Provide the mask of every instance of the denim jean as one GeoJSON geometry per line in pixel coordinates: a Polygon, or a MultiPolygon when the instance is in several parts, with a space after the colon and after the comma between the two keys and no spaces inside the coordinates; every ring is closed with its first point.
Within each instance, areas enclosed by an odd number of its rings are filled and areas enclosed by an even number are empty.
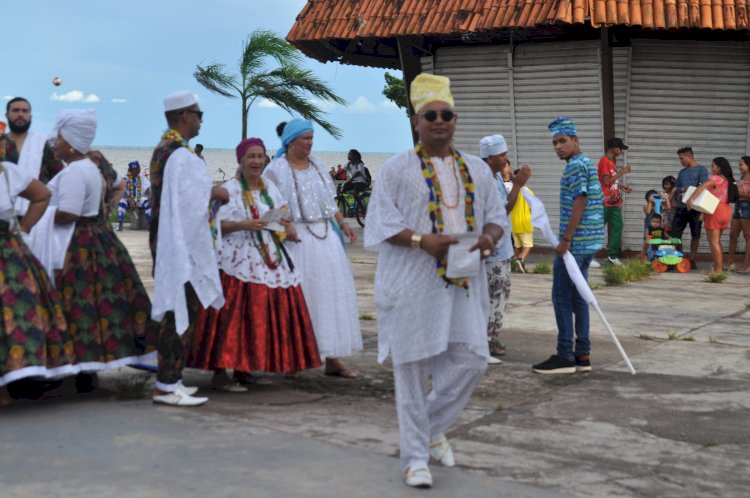
{"type": "MultiPolygon", "coordinates": [[[[586,355],[590,353],[589,328],[589,312],[588,305],[578,292],[566,269],[564,261],[561,257],[555,256],[553,268],[553,275],[552,298],[558,330],[557,355],[569,361],[574,361],[576,356],[586,355]],[[574,330],[576,336],[574,352],[573,341],[574,330]]],[[[586,281],[588,278],[588,271],[593,255],[573,255],[586,281]]]]}

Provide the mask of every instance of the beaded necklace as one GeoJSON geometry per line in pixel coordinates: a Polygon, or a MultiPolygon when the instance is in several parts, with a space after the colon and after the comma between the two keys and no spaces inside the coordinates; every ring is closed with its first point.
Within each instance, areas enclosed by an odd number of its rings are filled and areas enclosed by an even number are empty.
{"type": "MultiPolygon", "coordinates": [[[[322,240],[327,239],[329,222],[326,218],[325,222],[325,227],[324,234],[321,236],[312,231],[304,214],[300,198],[299,184],[298,183],[297,174],[294,167],[287,161],[292,172],[292,173],[299,212],[306,229],[311,235],[317,239],[322,240]]],[[[316,170],[321,181],[325,186],[325,181],[320,171],[308,158],[308,168],[312,168],[316,170]]]]}
{"type": "MultiPolygon", "coordinates": [[[[418,156],[425,181],[429,189],[429,213],[432,226],[432,233],[444,233],[444,225],[442,207],[443,201],[440,183],[431,160],[421,144],[418,144],[415,149],[418,156]]],[[[475,230],[476,223],[474,210],[475,190],[474,184],[465,161],[456,149],[450,148],[450,152],[458,169],[465,191],[465,218],[467,231],[471,232],[475,230]]],[[[467,278],[459,279],[446,277],[447,256],[436,260],[437,273],[447,284],[460,286],[468,290],[469,282],[467,278]]]]}
{"type": "MultiPolygon", "coordinates": [[[[267,267],[273,270],[277,268],[281,262],[282,256],[281,242],[276,232],[272,231],[270,233],[275,246],[276,254],[275,260],[271,259],[269,250],[263,239],[262,230],[250,232],[250,236],[254,246],[259,250],[267,267]]],[[[243,204],[245,208],[246,215],[248,219],[260,219],[260,213],[247,183],[242,175],[240,175],[240,182],[242,189],[243,204]]],[[[274,204],[262,179],[259,184],[261,199],[273,210],[274,204]]]]}
{"type": "Polygon", "coordinates": [[[129,195],[136,205],[137,207],[140,203],[142,192],[142,188],[140,176],[136,176],[128,181],[129,191],[129,195]]]}
{"type": "Polygon", "coordinates": [[[191,149],[186,140],[182,137],[181,133],[173,129],[169,129],[161,136],[162,140],[174,141],[180,143],[183,147],[187,148],[191,152],[193,152],[192,147],[191,149]]]}

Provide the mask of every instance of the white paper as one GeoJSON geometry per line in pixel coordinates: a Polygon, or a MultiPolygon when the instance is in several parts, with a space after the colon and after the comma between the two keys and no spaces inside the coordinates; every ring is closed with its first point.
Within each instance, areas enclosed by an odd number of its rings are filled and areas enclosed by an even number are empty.
{"type": "Polygon", "coordinates": [[[264,228],[264,229],[272,231],[285,231],[285,227],[281,222],[282,218],[290,218],[290,214],[289,210],[285,208],[279,209],[272,209],[268,211],[262,215],[261,220],[269,222],[264,228]]]}
{"type": "Polygon", "coordinates": [[[446,276],[449,278],[467,278],[479,275],[481,255],[479,249],[469,252],[470,248],[477,243],[480,234],[470,232],[459,234],[446,234],[459,241],[448,248],[446,276]]]}

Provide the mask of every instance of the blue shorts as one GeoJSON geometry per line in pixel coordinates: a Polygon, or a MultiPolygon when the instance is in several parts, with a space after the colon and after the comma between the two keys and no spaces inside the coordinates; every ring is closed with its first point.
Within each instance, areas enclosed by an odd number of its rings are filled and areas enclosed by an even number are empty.
{"type": "Polygon", "coordinates": [[[750,201],[741,201],[736,202],[734,212],[733,219],[750,219],[750,201]]]}

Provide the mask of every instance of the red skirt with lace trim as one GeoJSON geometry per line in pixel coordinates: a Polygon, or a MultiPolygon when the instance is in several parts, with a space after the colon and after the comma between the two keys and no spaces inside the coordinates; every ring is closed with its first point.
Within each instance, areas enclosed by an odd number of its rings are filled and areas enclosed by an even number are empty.
{"type": "Polygon", "coordinates": [[[291,372],[319,367],[321,363],[312,324],[302,290],[300,286],[272,288],[262,284],[245,282],[220,271],[226,304],[219,310],[212,308],[201,310],[188,353],[187,366],[206,370],[231,369],[240,371],[291,372]]]}

